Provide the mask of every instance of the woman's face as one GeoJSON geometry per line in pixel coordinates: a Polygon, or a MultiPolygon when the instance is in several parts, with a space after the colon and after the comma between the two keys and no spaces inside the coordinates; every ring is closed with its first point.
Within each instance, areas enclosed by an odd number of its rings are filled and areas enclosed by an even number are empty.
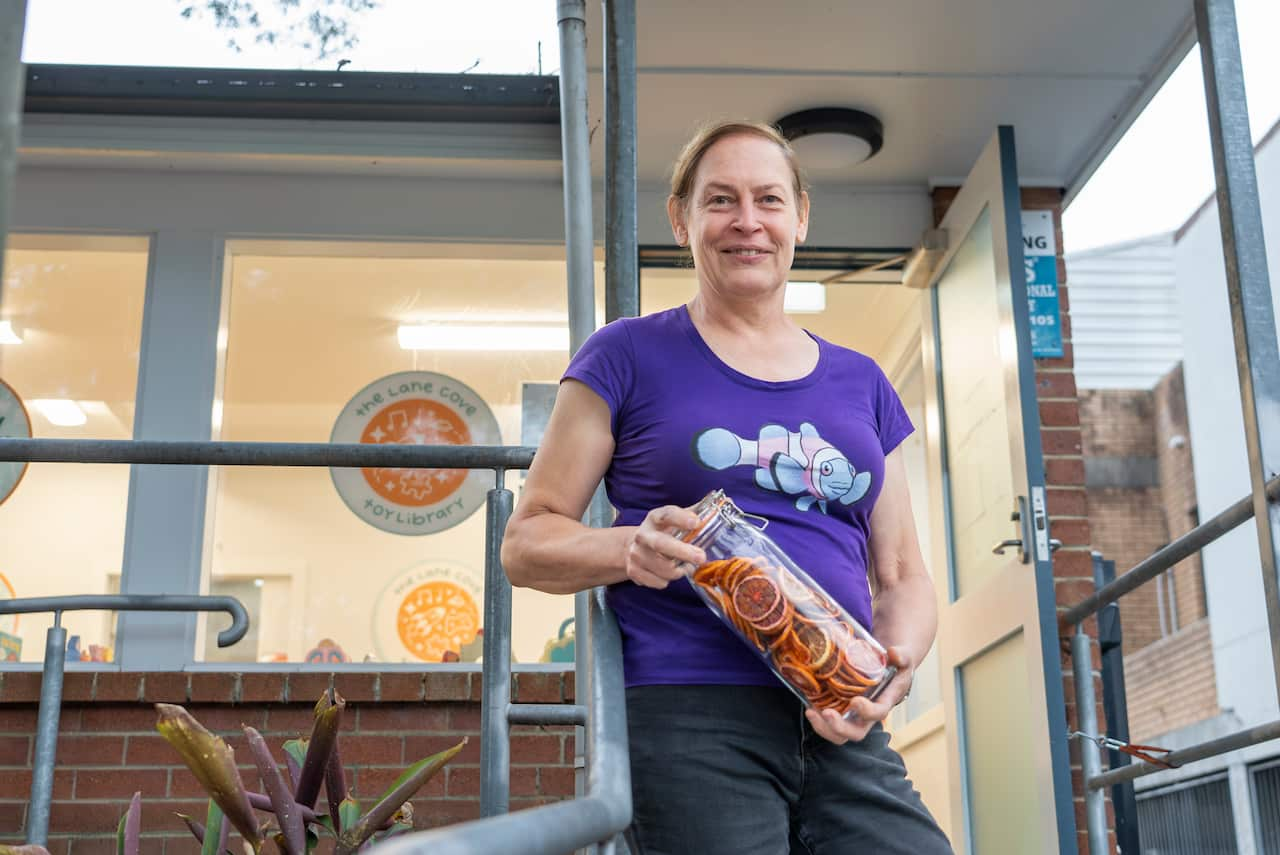
{"type": "Polygon", "coordinates": [[[805,192],[796,197],[791,170],[780,147],[763,137],[736,135],[719,140],[705,152],[696,170],[692,189],[685,203],[672,197],[667,204],[676,242],[691,249],[701,285],[729,298],[757,297],[781,293],[791,267],[796,243],[804,241],[807,231],[809,200],[805,192]]]}

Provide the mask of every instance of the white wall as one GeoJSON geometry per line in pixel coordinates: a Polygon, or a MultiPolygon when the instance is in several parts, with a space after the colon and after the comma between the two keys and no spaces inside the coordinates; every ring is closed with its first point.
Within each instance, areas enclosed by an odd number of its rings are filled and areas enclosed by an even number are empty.
{"type": "MultiPolygon", "coordinates": [[[[1177,286],[1181,307],[1185,354],[1185,380],[1200,520],[1207,520],[1251,491],[1248,470],[1217,209],[1212,205],[1187,227],[1176,244],[1177,286]]],[[[1219,705],[1249,725],[1278,717],[1255,527],[1251,520],[1204,550],[1204,574],[1213,643],[1219,705]]],[[[1256,156],[1274,306],[1280,311],[1280,199],[1280,137],[1272,136],[1256,156]]]]}

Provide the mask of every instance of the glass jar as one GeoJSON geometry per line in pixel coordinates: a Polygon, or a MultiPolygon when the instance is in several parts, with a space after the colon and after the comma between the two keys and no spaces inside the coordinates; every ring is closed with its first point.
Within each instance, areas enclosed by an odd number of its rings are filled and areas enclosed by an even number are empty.
{"type": "Polygon", "coordinates": [[[808,707],[834,710],[845,716],[857,697],[875,698],[896,673],[883,647],[762,531],[766,520],[758,527],[748,522],[748,516],[721,490],[714,490],[692,508],[699,521],[695,528],[676,536],[704,550],[707,562],[687,573],[695,591],[718,617],[727,624],[808,707]]]}

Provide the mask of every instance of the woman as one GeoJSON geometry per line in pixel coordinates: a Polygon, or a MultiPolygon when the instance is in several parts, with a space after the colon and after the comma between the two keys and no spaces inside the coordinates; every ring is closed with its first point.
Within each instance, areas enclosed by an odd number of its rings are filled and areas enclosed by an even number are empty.
{"type": "Polygon", "coordinates": [[[675,164],[668,210],[675,242],[692,250],[699,290],[688,306],[610,324],[593,334],[567,369],[548,427],[506,534],[501,558],[513,584],[561,594],[606,584],[622,632],[637,844],[643,853],[938,853],[952,850],[910,785],[880,723],[909,690],[913,669],[931,646],[936,629],[934,590],[919,552],[899,444],[913,429],[896,394],[872,359],[813,337],[793,323],[782,308],[795,245],[806,238],[810,203],[789,145],[772,126],[729,121],[706,128],[692,139],[675,164]],[[695,524],[689,507],[713,488],[723,488],[746,512],[767,517],[772,538],[885,645],[898,674],[876,701],[856,699],[850,719],[806,709],[742,642],[702,604],[683,575],[705,556],[673,535],[695,524]],[[857,490],[812,477],[786,478],[757,454],[761,442],[794,450],[790,467],[806,467],[805,441],[836,449],[857,476],[857,490]],[[619,514],[614,528],[593,531],[579,522],[601,477],[619,514]]]}

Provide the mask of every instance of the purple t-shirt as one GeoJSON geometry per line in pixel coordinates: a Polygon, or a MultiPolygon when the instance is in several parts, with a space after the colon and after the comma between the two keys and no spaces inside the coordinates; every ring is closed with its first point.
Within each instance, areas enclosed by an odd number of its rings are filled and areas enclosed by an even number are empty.
{"type": "MultiPolygon", "coordinates": [[[[806,378],[782,382],[763,381],[738,372],[719,359],[702,339],[684,306],[644,317],[620,319],[598,330],[577,353],[563,376],[584,382],[608,403],[616,449],[605,479],[608,496],[618,513],[615,525],[638,525],[651,509],[664,505],[691,506],[713,489],[721,488],[746,512],[769,519],[768,535],[864,626],[871,628],[867,543],[871,510],[881,489],[885,456],[914,430],[897,394],[872,358],[812,336],[819,346],[818,364],[806,378]]],[[[700,600],[686,579],[659,590],[624,582],[611,586],[608,596],[622,632],[626,683],[630,686],[657,684],[775,685],[778,678],[700,600]]]]}

